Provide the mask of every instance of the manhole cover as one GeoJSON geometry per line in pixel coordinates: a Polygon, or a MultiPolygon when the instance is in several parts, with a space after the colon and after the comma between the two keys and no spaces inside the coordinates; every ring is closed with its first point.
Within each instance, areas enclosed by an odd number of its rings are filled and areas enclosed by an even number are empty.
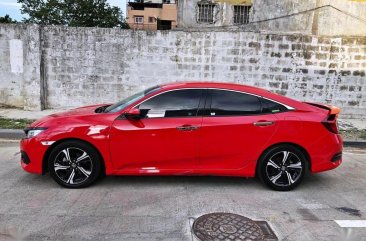
{"type": "Polygon", "coordinates": [[[270,227],[263,221],[257,222],[243,216],[235,214],[227,213],[210,213],[202,216],[196,219],[193,224],[193,231],[196,236],[199,240],[205,241],[214,240],[221,240],[254,241],[258,241],[277,240],[277,239],[270,227]]]}

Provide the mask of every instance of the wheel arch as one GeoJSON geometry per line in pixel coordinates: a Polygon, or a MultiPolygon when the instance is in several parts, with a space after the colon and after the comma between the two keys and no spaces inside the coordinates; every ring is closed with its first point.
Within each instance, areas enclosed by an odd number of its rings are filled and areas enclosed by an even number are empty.
{"type": "Polygon", "coordinates": [[[101,160],[101,166],[102,168],[101,173],[105,174],[105,161],[102,154],[101,153],[96,146],[89,142],[85,140],[77,138],[63,138],[65,139],[61,139],[52,144],[46,151],[42,160],[42,174],[44,174],[48,172],[48,161],[50,154],[55,147],[64,142],[69,141],[78,141],[90,146],[92,148],[97,152],[101,160]]]}
{"type": "Polygon", "coordinates": [[[268,147],[264,150],[263,151],[259,157],[256,163],[255,175],[257,176],[258,174],[258,167],[261,159],[269,149],[279,146],[284,145],[289,145],[294,147],[300,150],[304,155],[306,159],[307,167],[308,170],[311,170],[311,159],[309,154],[307,150],[302,146],[298,144],[291,142],[280,142],[282,143],[277,143],[272,145],[268,147]]]}

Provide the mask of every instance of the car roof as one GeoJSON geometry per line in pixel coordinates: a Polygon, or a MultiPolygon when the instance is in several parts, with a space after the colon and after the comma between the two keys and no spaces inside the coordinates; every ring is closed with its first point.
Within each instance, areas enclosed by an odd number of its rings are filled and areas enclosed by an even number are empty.
{"type": "Polygon", "coordinates": [[[177,82],[162,84],[160,86],[165,89],[187,88],[214,88],[221,89],[238,90],[246,92],[246,91],[252,93],[259,93],[257,94],[264,92],[270,93],[269,91],[264,89],[252,86],[234,83],[222,82],[203,81],[197,82],[189,81],[186,81],[182,82],[177,82]]]}

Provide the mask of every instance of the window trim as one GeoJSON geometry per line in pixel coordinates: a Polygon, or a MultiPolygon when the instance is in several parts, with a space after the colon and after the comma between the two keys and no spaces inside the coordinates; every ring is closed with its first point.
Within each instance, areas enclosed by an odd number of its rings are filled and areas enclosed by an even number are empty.
{"type": "MultiPolygon", "coordinates": [[[[205,87],[199,88],[201,87],[186,87],[188,88],[170,89],[165,91],[163,91],[147,98],[136,104],[131,104],[132,107],[128,107],[124,110],[129,109],[133,109],[147,101],[162,94],[174,91],[193,89],[199,89],[203,91],[203,93],[198,107],[198,111],[196,116],[178,117],[155,117],[149,118],[148,119],[167,118],[195,118],[200,117],[198,118],[207,117],[233,117],[246,116],[265,115],[281,113],[295,110],[295,108],[272,99],[262,96],[256,94],[250,93],[243,91],[228,89],[223,88],[205,87]],[[209,93],[208,90],[221,90],[241,93],[250,95],[269,100],[284,106],[287,110],[288,111],[284,111],[275,113],[263,113],[248,115],[237,115],[227,116],[229,115],[221,116],[213,116],[205,115],[205,111],[210,110],[210,108],[207,108],[209,103],[210,106],[211,104],[211,100],[208,100],[209,93]],[[204,97],[204,104],[202,109],[201,102],[201,101],[204,97]]],[[[148,118],[142,118],[142,119],[146,119],[148,118]]],[[[125,111],[121,113],[125,113],[125,111]]]]}
{"type": "Polygon", "coordinates": [[[144,16],[140,15],[135,15],[134,18],[134,24],[144,24],[144,16]],[[137,18],[141,18],[142,20],[142,22],[137,22],[136,20],[137,18]]]}

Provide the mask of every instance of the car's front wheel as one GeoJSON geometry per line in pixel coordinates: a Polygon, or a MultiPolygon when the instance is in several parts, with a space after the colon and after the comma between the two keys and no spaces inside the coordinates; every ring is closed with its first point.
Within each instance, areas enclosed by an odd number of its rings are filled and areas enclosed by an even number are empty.
{"type": "Polygon", "coordinates": [[[266,185],[275,190],[282,191],[288,191],[293,189],[300,184],[304,176],[306,168],[306,158],[304,154],[297,148],[293,146],[289,145],[282,145],[271,148],[265,152],[260,159],[258,165],[258,176],[266,185]]]}
{"type": "Polygon", "coordinates": [[[69,188],[82,188],[90,185],[99,177],[101,170],[101,164],[100,166],[101,159],[97,151],[89,145],[85,143],[77,141],[66,141],[58,145],[51,151],[48,162],[48,169],[53,179],[62,186],[69,188]]]}

